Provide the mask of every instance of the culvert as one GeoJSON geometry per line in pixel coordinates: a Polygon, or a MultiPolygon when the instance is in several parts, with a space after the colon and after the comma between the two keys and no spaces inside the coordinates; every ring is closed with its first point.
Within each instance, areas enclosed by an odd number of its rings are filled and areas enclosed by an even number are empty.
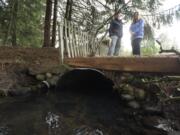
{"type": "Polygon", "coordinates": [[[67,90],[74,91],[79,91],[89,93],[93,92],[100,93],[98,92],[102,93],[111,92],[113,88],[113,81],[107,78],[101,71],[94,69],[83,68],[79,68],[70,71],[60,76],[60,77],[57,83],[56,87],[56,91],[69,91],[67,90]]]}

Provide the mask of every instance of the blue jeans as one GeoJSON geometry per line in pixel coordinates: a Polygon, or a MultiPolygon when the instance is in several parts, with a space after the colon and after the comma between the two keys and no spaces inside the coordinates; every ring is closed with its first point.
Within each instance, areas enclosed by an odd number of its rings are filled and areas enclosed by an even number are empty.
{"type": "Polygon", "coordinates": [[[119,52],[121,44],[121,38],[117,36],[111,36],[111,44],[109,48],[108,55],[109,56],[114,56],[112,55],[117,56],[119,55],[119,52]]]}
{"type": "Polygon", "coordinates": [[[131,42],[132,47],[132,51],[133,55],[140,55],[141,54],[140,51],[140,46],[142,39],[140,38],[139,38],[132,40],[132,44],[131,42]]]}

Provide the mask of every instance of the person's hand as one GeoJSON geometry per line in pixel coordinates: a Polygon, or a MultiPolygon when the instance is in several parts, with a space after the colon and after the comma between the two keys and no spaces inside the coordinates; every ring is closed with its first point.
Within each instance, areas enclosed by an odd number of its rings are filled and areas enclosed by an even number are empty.
{"type": "Polygon", "coordinates": [[[126,16],[122,14],[120,13],[119,13],[117,19],[119,20],[121,20],[126,16]]]}
{"type": "Polygon", "coordinates": [[[135,32],[130,31],[131,35],[135,35],[135,32]]]}

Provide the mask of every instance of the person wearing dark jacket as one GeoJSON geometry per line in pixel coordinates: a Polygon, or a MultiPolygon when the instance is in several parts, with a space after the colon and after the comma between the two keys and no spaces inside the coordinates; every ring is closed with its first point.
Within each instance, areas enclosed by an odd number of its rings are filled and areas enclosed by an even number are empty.
{"type": "Polygon", "coordinates": [[[109,31],[109,35],[111,39],[111,44],[108,51],[108,56],[118,56],[119,54],[119,52],[121,44],[121,39],[123,35],[123,27],[122,18],[122,14],[120,13],[115,13],[114,18],[111,22],[110,25],[109,31]]]}

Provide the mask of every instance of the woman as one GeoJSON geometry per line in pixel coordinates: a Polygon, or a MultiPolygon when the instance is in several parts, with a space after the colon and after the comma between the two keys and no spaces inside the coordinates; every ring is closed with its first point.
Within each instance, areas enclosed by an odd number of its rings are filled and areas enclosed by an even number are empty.
{"type": "Polygon", "coordinates": [[[137,12],[135,12],[133,16],[133,21],[130,27],[131,39],[132,49],[133,55],[140,55],[140,45],[142,40],[144,36],[144,21],[140,18],[139,17],[139,13],[137,12]]]}

